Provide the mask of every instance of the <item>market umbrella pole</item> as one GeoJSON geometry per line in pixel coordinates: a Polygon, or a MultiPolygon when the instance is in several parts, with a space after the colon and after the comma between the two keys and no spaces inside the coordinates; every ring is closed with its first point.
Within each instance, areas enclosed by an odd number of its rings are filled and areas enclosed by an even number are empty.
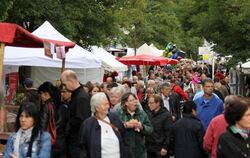
{"type": "Polygon", "coordinates": [[[65,69],[65,58],[63,58],[62,61],[61,73],[63,73],[65,69]]]}
{"type": "Polygon", "coordinates": [[[3,66],[4,56],[4,52],[5,44],[0,42],[0,76],[1,80],[3,76],[2,77],[3,73],[3,66]]]}

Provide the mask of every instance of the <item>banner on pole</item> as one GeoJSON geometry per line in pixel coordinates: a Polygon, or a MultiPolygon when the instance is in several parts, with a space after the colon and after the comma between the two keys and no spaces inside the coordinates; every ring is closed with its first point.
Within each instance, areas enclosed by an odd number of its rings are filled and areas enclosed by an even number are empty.
{"type": "Polygon", "coordinates": [[[198,50],[199,55],[210,54],[211,54],[211,52],[210,47],[199,47],[198,50]]]}

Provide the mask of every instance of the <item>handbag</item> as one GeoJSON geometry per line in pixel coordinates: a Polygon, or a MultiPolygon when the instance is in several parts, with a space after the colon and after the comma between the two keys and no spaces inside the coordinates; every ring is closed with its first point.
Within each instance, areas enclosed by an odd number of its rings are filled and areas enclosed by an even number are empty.
{"type": "Polygon", "coordinates": [[[50,102],[48,105],[49,119],[48,123],[48,127],[47,131],[50,133],[51,137],[51,141],[52,145],[55,145],[56,141],[57,134],[56,129],[56,125],[54,113],[54,109],[52,104],[50,102]]]}
{"type": "Polygon", "coordinates": [[[101,121],[109,125],[116,131],[120,133],[119,129],[113,124],[108,122],[105,120],[98,118],[100,117],[95,116],[96,119],[101,121]]]}

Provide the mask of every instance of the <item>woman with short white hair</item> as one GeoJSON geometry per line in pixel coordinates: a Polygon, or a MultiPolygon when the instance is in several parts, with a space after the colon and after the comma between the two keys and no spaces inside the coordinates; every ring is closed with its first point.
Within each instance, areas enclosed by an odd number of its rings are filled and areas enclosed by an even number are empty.
{"type": "Polygon", "coordinates": [[[110,91],[109,95],[110,105],[110,109],[112,112],[115,111],[116,108],[120,106],[121,98],[124,93],[124,91],[125,91],[123,86],[119,86],[117,87],[113,87],[110,91]]]}
{"type": "Polygon", "coordinates": [[[130,154],[127,141],[128,139],[125,138],[126,134],[125,133],[126,131],[123,124],[117,115],[108,112],[109,107],[109,103],[105,93],[100,92],[93,95],[90,103],[91,107],[92,117],[85,120],[81,126],[80,133],[80,154],[79,154],[81,158],[126,158],[130,157],[130,154]]]}

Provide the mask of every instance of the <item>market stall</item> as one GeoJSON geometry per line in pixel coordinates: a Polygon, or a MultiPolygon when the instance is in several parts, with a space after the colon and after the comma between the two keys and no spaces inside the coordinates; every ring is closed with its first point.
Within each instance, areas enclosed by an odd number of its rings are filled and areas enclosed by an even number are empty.
{"type": "MultiPolygon", "coordinates": [[[[75,47],[75,43],[71,42],[66,42],[48,39],[40,38],[32,34],[20,26],[12,23],[0,23],[0,77],[2,80],[3,74],[3,65],[5,49],[5,46],[29,47],[32,48],[43,48],[44,46],[44,42],[52,43],[55,44],[53,45],[64,46],[66,50],[66,53],[69,48],[75,47]]],[[[6,139],[9,135],[8,131],[6,131],[6,109],[10,110],[12,107],[12,110],[18,108],[9,106],[10,105],[1,105],[0,114],[0,139],[6,139]]],[[[3,103],[3,101],[0,101],[0,103],[3,103]]],[[[2,100],[4,98],[0,98],[2,100]]]]}

